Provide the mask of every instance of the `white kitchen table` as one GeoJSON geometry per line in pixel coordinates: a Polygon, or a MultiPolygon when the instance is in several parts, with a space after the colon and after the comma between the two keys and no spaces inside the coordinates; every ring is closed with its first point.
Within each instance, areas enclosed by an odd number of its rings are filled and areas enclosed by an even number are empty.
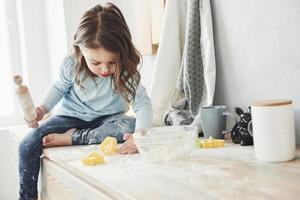
{"type": "Polygon", "coordinates": [[[224,148],[208,149],[195,149],[192,153],[191,157],[166,163],[150,163],[144,162],[139,154],[131,155],[118,155],[106,157],[106,163],[94,166],[85,166],[80,163],[80,157],[96,149],[97,145],[49,148],[44,150],[44,157],[42,161],[42,184],[41,195],[42,199],[64,200],[71,199],[85,200],[102,199],[116,199],[121,200],[134,199],[141,200],[212,199],[273,199],[300,199],[300,148],[297,149],[297,155],[295,160],[289,162],[275,163],[268,163],[255,161],[253,145],[244,147],[239,145],[226,143],[224,148]]]}

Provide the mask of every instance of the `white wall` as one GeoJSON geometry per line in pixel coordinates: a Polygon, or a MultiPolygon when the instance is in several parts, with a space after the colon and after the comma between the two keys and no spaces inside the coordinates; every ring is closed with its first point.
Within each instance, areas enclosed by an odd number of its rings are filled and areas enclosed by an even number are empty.
{"type": "Polygon", "coordinates": [[[211,2],[213,11],[215,46],[217,66],[217,79],[215,104],[224,104],[230,107],[239,106],[246,108],[254,100],[262,99],[283,98],[292,99],[294,104],[296,125],[297,143],[300,144],[300,94],[299,89],[300,67],[300,1],[296,0],[254,0],[250,1],[230,0],[212,0],[211,2]]]}
{"type": "Polygon", "coordinates": [[[18,173],[17,158],[18,160],[17,151],[17,147],[16,142],[14,142],[12,138],[9,134],[9,131],[4,129],[0,129],[0,137],[1,135],[0,144],[0,164],[1,168],[0,173],[0,199],[7,200],[11,200],[18,199],[18,193],[19,189],[18,180],[18,173]]]}

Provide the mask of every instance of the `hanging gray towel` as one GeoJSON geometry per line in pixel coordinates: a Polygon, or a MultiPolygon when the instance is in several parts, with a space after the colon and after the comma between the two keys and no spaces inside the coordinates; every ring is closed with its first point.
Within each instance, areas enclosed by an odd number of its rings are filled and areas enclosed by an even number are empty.
{"type": "Polygon", "coordinates": [[[188,0],[187,5],[187,21],[185,43],[180,73],[178,79],[176,87],[170,101],[170,104],[173,110],[167,112],[164,118],[165,125],[187,125],[192,123],[195,117],[199,118],[199,109],[203,106],[212,104],[214,89],[215,75],[215,67],[213,42],[208,40],[213,38],[211,30],[211,37],[207,37],[208,32],[207,31],[208,28],[212,29],[210,7],[209,1],[205,0],[188,0]],[[211,21],[208,23],[201,24],[205,20],[211,21]],[[207,18],[207,12],[208,8],[210,18],[207,18]],[[199,12],[204,11],[204,16],[199,12]],[[210,58],[210,62],[208,62],[207,56],[210,58]],[[209,43],[209,49],[208,45],[202,43],[209,43]],[[204,33],[202,29],[206,30],[204,33]],[[208,72],[214,72],[212,73],[206,73],[208,72]],[[208,82],[214,82],[212,84],[208,82]],[[208,70],[207,68],[212,68],[208,70]]]}

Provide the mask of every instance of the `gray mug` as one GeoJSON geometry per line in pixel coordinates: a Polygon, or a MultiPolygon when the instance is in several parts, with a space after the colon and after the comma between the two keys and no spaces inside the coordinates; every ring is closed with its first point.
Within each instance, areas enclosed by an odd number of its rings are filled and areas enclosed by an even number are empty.
{"type": "Polygon", "coordinates": [[[200,112],[201,118],[201,122],[204,135],[206,138],[211,137],[218,139],[224,139],[224,134],[230,132],[230,130],[225,130],[226,128],[226,122],[227,116],[231,117],[236,121],[231,112],[226,111],[226,106],[220,105],[217,106],[207,106],[201,107],[200,112]]]}

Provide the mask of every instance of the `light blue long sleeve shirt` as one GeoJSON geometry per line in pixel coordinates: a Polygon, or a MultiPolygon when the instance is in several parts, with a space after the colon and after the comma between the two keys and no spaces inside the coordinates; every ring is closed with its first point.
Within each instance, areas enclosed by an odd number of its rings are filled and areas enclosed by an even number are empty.
{"type": "MultiPolygon", "coordinates": [[[[44,96],[41,103],[49,112],[61,99],[62,101],[56,112],[57,115],[69,116],[78,118],[86,121],[90,121],[98,117],[108,115],[119,113],[123,113],[127,111],[129,106],[125,99],[119,94],[114,93],[110,77],[104,78],[100,77],[90,78],[86,79],[83,83],[84,90],[75,83],[75,60],[71,57],[66,57],[60,67],[59,74],[59,78],[50,87],[44,96]]],[[[133,101],[133,109],[136,115],[136,129],[151,127],[153,112],[151,102],[146,92],[146,90],[140,82],[136,90],[136,95],[133,101]]]]}

